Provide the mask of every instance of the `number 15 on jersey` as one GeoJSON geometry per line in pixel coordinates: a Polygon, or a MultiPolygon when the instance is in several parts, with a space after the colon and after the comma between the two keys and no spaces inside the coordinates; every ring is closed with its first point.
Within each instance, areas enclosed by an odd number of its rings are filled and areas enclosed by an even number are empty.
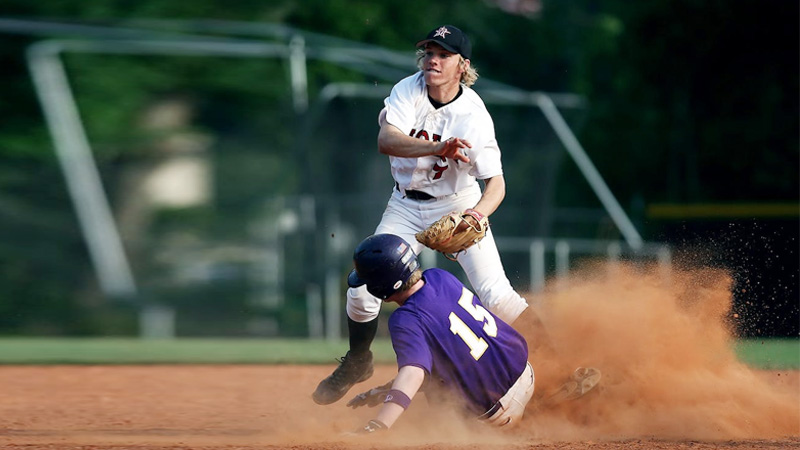
{"type": "MultiPolygon", "coordinates": [[[[477,362],[489,346],[484,338],[479,336],[460,318],[452,311],[449,316],[450,326],[450,331],[454,334],[460,337],[470,350],[470,353],[477,362]]],[[[494,317],[482,306],[473,304],[474,294],[465,287],[462,290],[462,294],[458,302],[459,306],[468,312],[471,317],[475,320],[483,323],[483,331],[490,337],[496,337],[497,333],[497,326],[494,317]]]]}

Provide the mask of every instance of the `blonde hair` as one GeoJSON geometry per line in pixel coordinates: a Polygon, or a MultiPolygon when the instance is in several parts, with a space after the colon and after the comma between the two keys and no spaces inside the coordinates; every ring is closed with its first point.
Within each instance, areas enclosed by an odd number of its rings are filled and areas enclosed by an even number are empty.
{"type": "Polygon", "coordinates": [[[422,278],[422,272],[420,269],[416,269],[409,277],[406,281],[401,287],[398,291],[399,292],[405,291],[411,288],[415,284],[422,278]]]}
{"type": "MultiPolygon", "coordinates": [[[[461,75],[460,82],[470,88],[477,80],[479,76],[476,68],[471,63],[461,75]]],[[[417,67],[422,70],[423,69],[422,62],[426,52],[426,48],[424,46],[417,49],[416,53],[417,63],[417,67]]],[[[466,62],[462,55],[458,54],[460,67],[464,69],[466,62]]]]}

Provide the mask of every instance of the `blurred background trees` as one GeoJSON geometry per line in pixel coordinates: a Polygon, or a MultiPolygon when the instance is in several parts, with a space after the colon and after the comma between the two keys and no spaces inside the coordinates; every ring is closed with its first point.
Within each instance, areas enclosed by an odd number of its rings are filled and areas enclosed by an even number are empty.
{"type": "MultiPolygon", "coordinates": [[[[180,2],[173,0],[50,2],[4,0],[1,19],[36,20],[120,29],[141,27],[146,18],[152,32],[188,32],[198,20],[285,25],[320,35],[378,46],[413,55],[413,43],[434,26],[451,22],[468,32],[474,42],[474,62],[483,78],[531,91],[580,93],[586,100],[586,107],[568,116],[587,152],[646,240],[668,242],[678,250],[678,261],[729,267],[737,278],[735,310],[743,317],[738,330],[745,335],[798,335],[798,241],[800,150],[798,146],[798,3],[786,1],[656,0],[642,3],[618,0],[528,1],[457,0],[434,2],[397,1],[291,0],[222,2],[214,0],[180,2]],[[680,205],[707,205],[700,213],[680,205]]],[[[354,148],[350,154],[331,152],[326,139],[338,139],[322,125],[298,147],[297,136],[307,131],[293,111],[286,66],[281,60],[75,54],[65,57],[75,95],[131,256],[155,261],[137,269],[154,282],[149,286],[161,299],[220,320],[193,334],[304,335],[304,310],[298,306],[305,277],[319,275],[306,265],[324,243],[309,240],[309,234],[289,236],[279,251],[304,257],[287,260],[283,281],[291,294],[277,320],[301,325],[275,330],[268,320],[247,330],[226,328],[224,319],[255,314],[244,293],[252,287],[235,275],[246,261],[230,259],[230,271],[216,273],[218,283],[176,287],[167,275],[170,255],[160,255],[159,249],[180,248],[190,256],[199,242],[214,240],[238,255],[276,225],[265,204],[286,196],[323,195],[333,188],[345,212],[357,205],[365,185],[342,175],[374,148],[354,148]],[[203,198],[176,200],[147,197],[145,180],[158,181],[158,170],[167,162],[203,172],[216,181],[203,198]]],[[[0,334],[104,335],[136,333],[131,303],[109,303],[99,295],[83,241],[24,60],[27,46],[53,33],[6,32],[0,42],[0,334]]],[[[497,109],[496,123],[509,183],[509,197],[495,218],[499,232],[528,237],[535,232],[518,227],[510,215],[538,215],[523,199],[541,185],[523,162],[539,157],[511,140],[520,125],[511,121],[517,112],[497,109]]],[[[576,167],[566,161],[550,165],[556,179],[551,203],[572,211],[599,208],[576,167]]],[[[387,83],[331,64],[309,64],[310,101],[329,82],[387,83]]],[[[376,104],[343,99],[336,109],[365,141],[374,140],[376,104]]],[[[584,237],[619,238],[609,225],[582,232],[584,237]]],[[[367,166],[370,179],[389,180],[387,166],[367,166]]],[[[565,230],[555,226],[535,231],[554,235],[565,230]]]]}

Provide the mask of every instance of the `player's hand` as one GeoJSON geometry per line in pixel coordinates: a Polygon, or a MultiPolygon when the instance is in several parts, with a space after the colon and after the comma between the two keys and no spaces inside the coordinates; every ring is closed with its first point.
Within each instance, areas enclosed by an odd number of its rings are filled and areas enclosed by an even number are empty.
{"type": "Polygon", "coordinates": [[[384,432],[388,430],[388,426],[382,422],[376,419],[374,419],[369,421],[366,425],[353,431],[342,433],[346,437],[359,437],[373,434],[379,432],[384,432]]]}
{"type": "Polygon", "coordinates": [[[485,217],[479,212],[473,209],[469,209],[464,212],[463,216],[465,220],[458,225],[454,233],[454,235],[465,231],[470,225],[474,228],[480,229],[482,225],[480,221],[485,217]]]}
{"type": "Polygon", "coordinates": [[[365,392],[360,393],[348,402],[346,406],[354,409],[363,406],[374,407],[384,402],[394,380],[392,380],[381,386],[373,388],[365,392]]]}
{"type": "Polygon", "coordinates": [[[457,137],[453,137],[439,143],[440,146],[437,150],[436,154],[443,157],[467,163],[471,160],[463,153],[463,149],[472,148],[472,144],[465,140],[457,137]]]}

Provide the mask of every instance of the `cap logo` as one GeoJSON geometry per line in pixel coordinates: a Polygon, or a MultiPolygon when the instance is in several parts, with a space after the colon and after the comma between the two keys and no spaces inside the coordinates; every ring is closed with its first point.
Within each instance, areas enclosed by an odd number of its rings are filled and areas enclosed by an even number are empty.
{"type": "Polygon", "coordinates": [[[452,33],[444,26],[441,27],[435,31],[434,37],[441,37],[446,40],[446,35],[452,33]]]}

